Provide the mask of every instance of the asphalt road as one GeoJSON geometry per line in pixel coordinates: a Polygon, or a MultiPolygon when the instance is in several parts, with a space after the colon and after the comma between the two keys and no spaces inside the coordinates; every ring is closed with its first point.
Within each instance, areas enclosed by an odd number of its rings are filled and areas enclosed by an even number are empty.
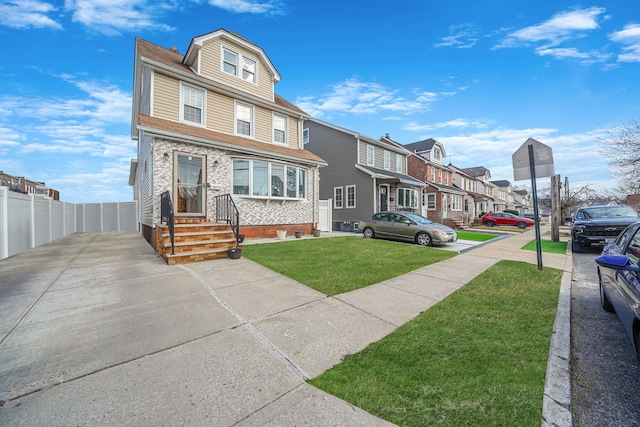
{"type": "Polygon", "coordinates": [[[601,251],[595,249],[588,253],[573,255],[574,271],[572,287],[571,326],[572,415],[574,427],[625,426],[640,426],[640,365],[634,355],[631,342],[615,314],[606,312],[601,308],[595,259],[601,251]]]}

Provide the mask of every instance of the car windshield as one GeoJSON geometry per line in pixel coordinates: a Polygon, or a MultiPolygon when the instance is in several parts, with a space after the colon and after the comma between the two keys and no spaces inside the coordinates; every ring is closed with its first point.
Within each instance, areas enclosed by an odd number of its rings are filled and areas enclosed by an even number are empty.
{"type": "Polygon", "coordinates": [[[586,219],[607,218],[616,218],[633,217],[637,217],[638,215],[635,210],[627,206],[605,206],[601,207],[597,207],[587,208],[581,209],[586,219]]]}
{"type": "Polygon", "coordinates": [[[419,224],[431,224],[433,221],[419,215],[410,213],[404,213],[404,215],[415,222],[419,224]]]}

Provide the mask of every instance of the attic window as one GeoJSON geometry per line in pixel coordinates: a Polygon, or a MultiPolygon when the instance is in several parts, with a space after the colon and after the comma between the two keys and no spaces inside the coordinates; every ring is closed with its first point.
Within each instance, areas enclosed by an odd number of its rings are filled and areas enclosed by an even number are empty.
{"type": "Polygon", "coordinates": [[[227,48],[223,47],[222,50],[222,71],[251,83],[256,83],[256,61],[246,57],[227,48]]]}

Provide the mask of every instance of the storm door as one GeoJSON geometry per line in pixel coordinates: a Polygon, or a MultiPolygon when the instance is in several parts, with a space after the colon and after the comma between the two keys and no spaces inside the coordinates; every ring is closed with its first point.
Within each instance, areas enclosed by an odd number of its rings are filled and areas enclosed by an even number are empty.
{"type": "Polygon", "coordinates": [[[174,209],[176,215],[185,216],[205,216],[205,205],[206,161],[206,157],[190,154],[177,154],[174,160],[174,169],[175,173],[174,186],[174,209]]]}
{"type": "Polygon", "coordinates": [[[379,200],[380,211],[387,211],[388,209],[388,196],[389,186],[387,185],[380,185],[379,190],[380,202],[379,200]]]}

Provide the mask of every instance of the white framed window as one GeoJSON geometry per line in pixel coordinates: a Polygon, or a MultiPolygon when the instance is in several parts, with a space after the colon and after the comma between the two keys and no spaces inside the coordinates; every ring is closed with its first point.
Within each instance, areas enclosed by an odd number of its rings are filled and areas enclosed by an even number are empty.
{"type": "Polygon", "coordinates": [[[402,188],[398,188],[398,206],[404,208],[417,208],[417,203],[416,192],[414,189],[402,188]]]}
{"type": "Polygon", "coordinates": [[[273,119],[272,117],[273,125],[273,141],[277,143],[286,144],[287,142],[287,126],[288,118],[285,116],[277,113],[273,113],[273,119]]]}
{"type": "Polygon", "coordinates": [[[341,187],[334,187],[334,209],[342,209],[343,207],[343,188],[341,187]]]}
{"type": "Polygon", "coordinates": [[[254,128],[253,124],[254,120],[254,110],[253,106],[236,101],[235,106],[235,133],[238,135],[242,135],[246,136],[253,137],[254,133],[254,128]]]}
{"type": "Polygon", "coordinates": [[[375,154],[374,147],[370,145],[367,145],[366,147],[367,151],[367,155],[366,159],[367,165],[373,166],[375,161],[375,154]]]}
{"type": "Polygon", "coordinates": [[[444,183],[445,185],[449,185],[449,175],[446,171],[444,174],[444,183]]]}
{"type": "Polygon", "coordinates": [[[440,169],[438,169],[438,183],[442,183],[442,170],[440,169]]]}
{"type": "Polygon", "coordinates": [[[180,117],[180,121],[196,124],[203,126],[205,122],[205,111],[204,107],[206,104],[206,92],[202,89],[182,83],[180,88],[181,92],[180,117]]]}
{"type": "Polygon", "coordinates": [[[304,130],[303,128],[303,144],[305,144],[309,142],[309,128],[305,128],[304,130]]]}
{"type": "Polygon", "coordinates": [[[456,211],[461,211],[462,209],[462,196],[456,195],[452,195],[450,196],[451,204],[451,210],[456,211]]]}
{"type": "Polygon", "coordinates": [[[280,163],[276,163],[264,161],[240,159],[233,160],[233,195],[239,195],[260,198],[287,199],[306,199],[307,171],[297,167],[280,163]]]}
{"type": "Polygon", "coordinates": [[[223,72],[227,73],[251,83],[256,83],[257,68],[254,60],[244,56],[226,47],[222,47],[222,53],[221,58],[222,62],[221,66],[223,72]]]}
{"type": "Polygon", "coordinates": [[[242,79],[251,83],[256,83],[256,62],[248,58],[243,56],[242,59],[242,79]]]}
{"type": "Polygon", "coordinates": [[[426,193],[422,196],[424,196],[423,205],[426,206],[427,210],[435,210],[436,208],[436,194],[434,193],[426,193]]]}
{"type": "Polygon", "coordinates": [[[431,181],[434,182],[435,182],[435,168],[432,166],[430,167],[431,171],[431,181]]]}
{"type": "Polygon", "coordinates": [[[385,150],[384,153],[384,169],[390,169],[391,165],[390,164],[391,159],[390,152],[385,150]]]}
{"type": "Polygon", "coordinates": [[[356,206],[356,186],[354,185],[348,185],[350,186],[346,186],[346,208],[355,208],[356,206]]]}
{"type": "Polygon", "coordinates": [[[399,154],[396,154],[396,172],[402,173],[403,169],[403,156],[399,154]]]}

